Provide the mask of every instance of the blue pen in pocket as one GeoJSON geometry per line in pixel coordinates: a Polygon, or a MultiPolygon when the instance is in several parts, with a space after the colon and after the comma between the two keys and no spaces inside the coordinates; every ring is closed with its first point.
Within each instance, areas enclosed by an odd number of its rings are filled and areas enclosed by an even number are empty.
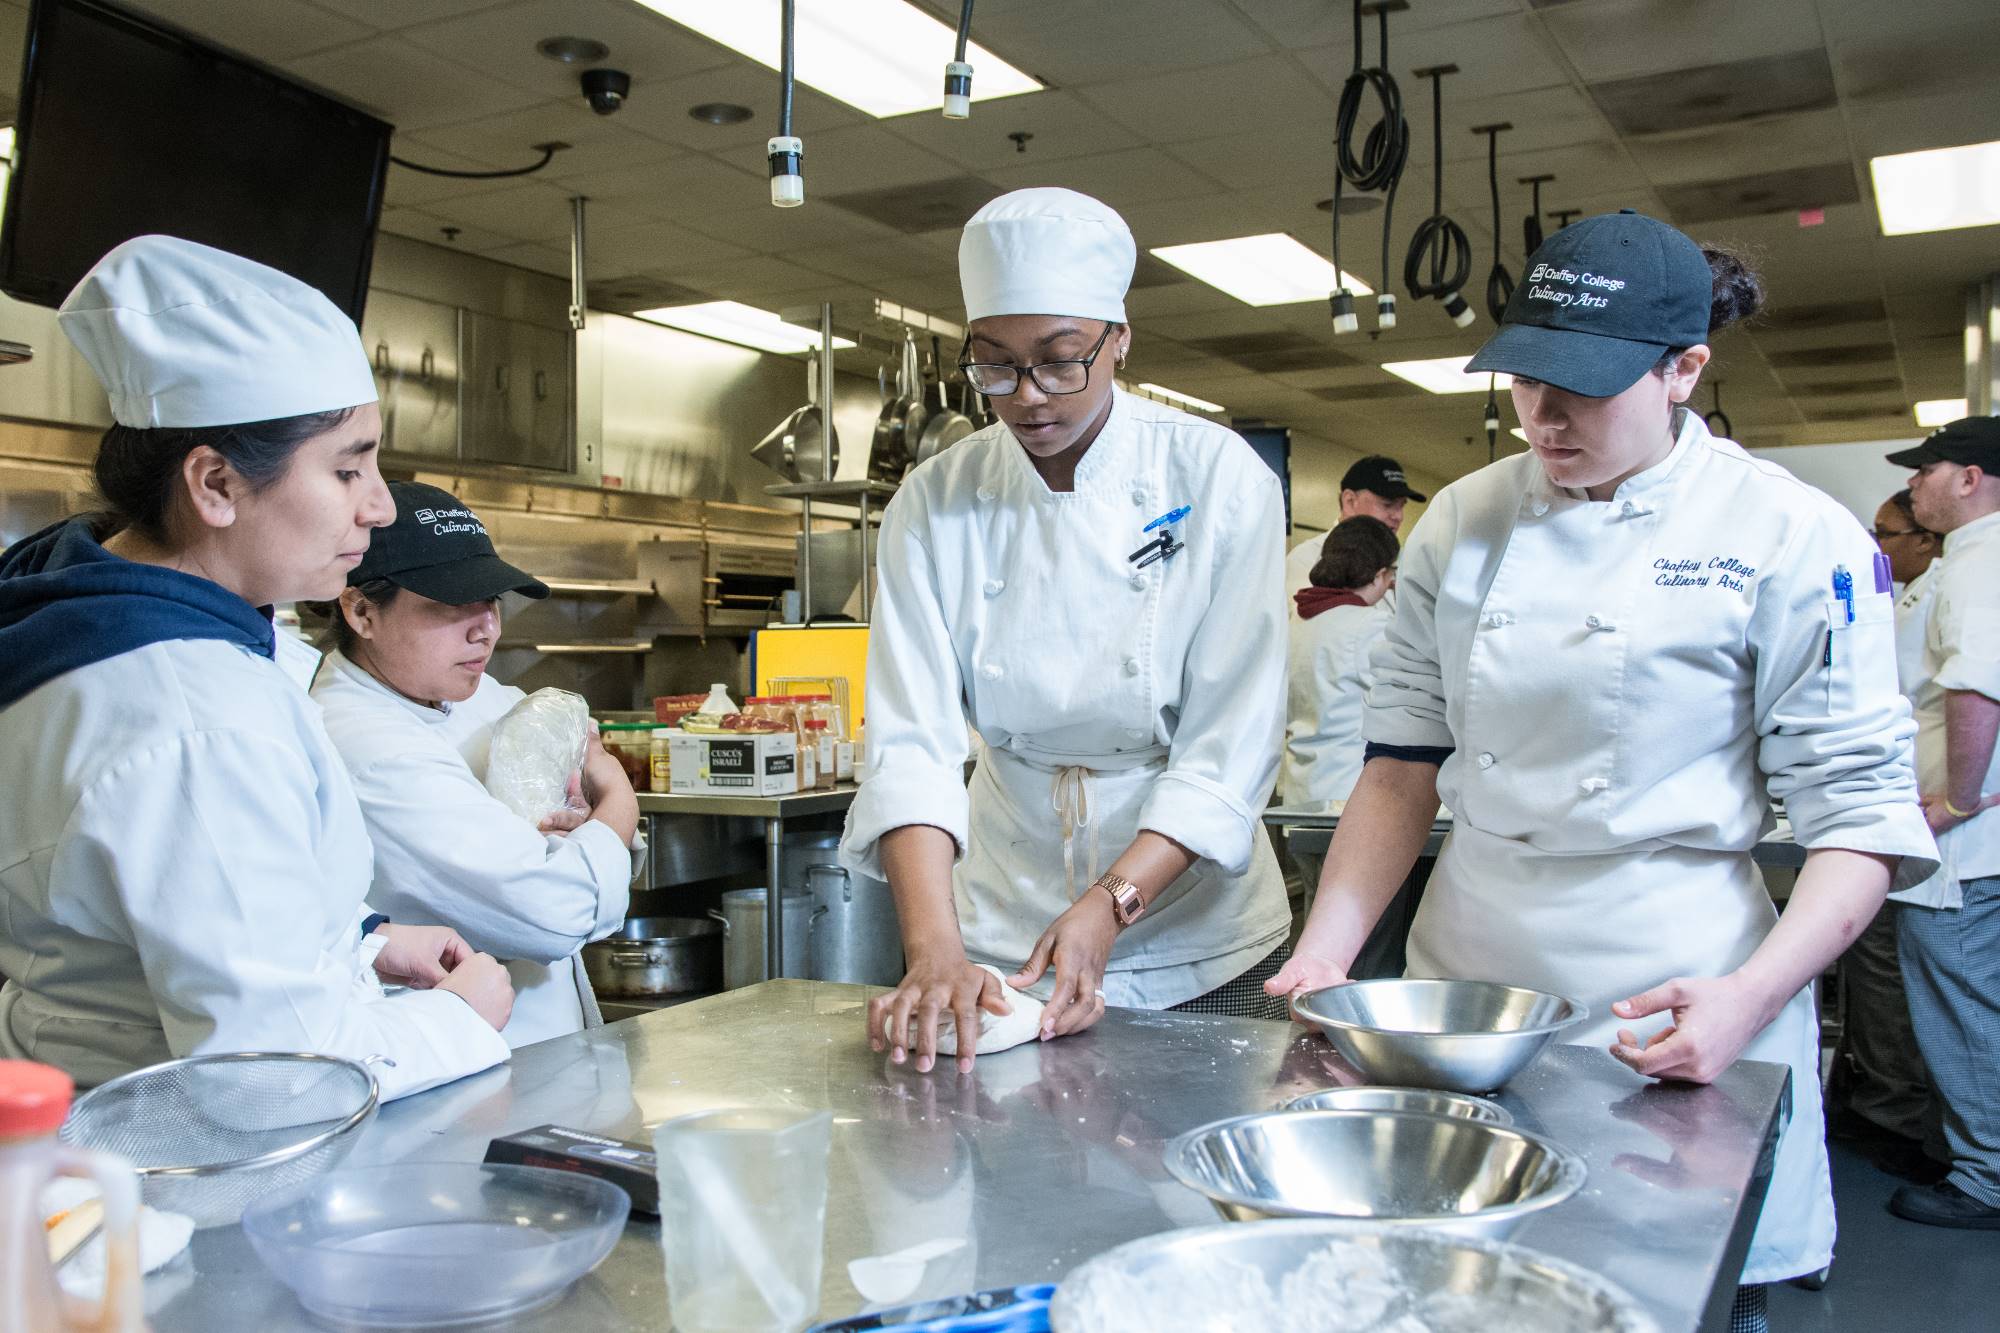
{"type": "MultiPolygon", "coordinates": [[[[1843,564],[1834,568],[1831,581],[1834,597],[1843,604],[1846,624],[1853,624],[1855,617],[1853,583],[1852,577],[1843,564]]],[[[1830,668],[1833,663],[1834,630],[1830,625],[1827,635],[1823,658],[1823,667],[1830,668]]]]}

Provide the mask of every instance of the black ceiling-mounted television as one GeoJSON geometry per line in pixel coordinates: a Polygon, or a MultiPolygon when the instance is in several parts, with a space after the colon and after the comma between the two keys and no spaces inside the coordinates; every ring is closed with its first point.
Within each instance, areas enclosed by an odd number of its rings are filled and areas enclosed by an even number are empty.
{"type": "Polygon", "coordinates": [[[391,125],[216,48],[97,0],[34,0],[30,20],[18,113],[16,157],[0,225],[0,290],[24,301],[55,307],[105,251],[139,234],[164,233],[224,249],[278,268],[319,289],[358,322],[364,305],[385,178],[391,125]]]}

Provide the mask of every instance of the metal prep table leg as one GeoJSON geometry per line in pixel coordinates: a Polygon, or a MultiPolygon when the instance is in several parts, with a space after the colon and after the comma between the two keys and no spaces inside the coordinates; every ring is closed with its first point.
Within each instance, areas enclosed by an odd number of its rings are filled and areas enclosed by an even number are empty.
{"type": "Polygon", "coordinates": [[[767,893],[767,928],[766,951],[767,980],[783,977],[783,939],[782,904],[783,835],[784,821],[780,816],[766,820],[766,857],[769,886],[767,893]]]}

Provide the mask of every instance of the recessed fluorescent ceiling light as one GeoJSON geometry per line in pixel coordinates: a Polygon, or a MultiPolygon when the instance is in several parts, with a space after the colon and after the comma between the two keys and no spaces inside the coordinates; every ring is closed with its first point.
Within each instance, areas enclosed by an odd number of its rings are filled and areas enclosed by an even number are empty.
{"type": "MultiPolygon", "coordinates": [[[[1250,306],[1265,306],[1324,300],[1343,283],[1340,274],[1328,260],[1286,233],[1271,233],[1232,239],[1152,248],[1149,253],[1250,306]]],[[[1357,296],[1372,295],[1372,289],[1349,273],[1343,285],[1357,296]]]]}
{"type": "Polygon", "coordinates": [[[1884,235],[1903,235],[2000,223],[2000,141],[1874,157],[1870,164],[1880,224],[1884,235]]]}
{"type": "Polygon", "coordinates": [[[1139,385],[1141,391],[1167,400],[1171,403],[1187,406],[1203,412],[1219,413],[1225,410],[1223,406],[1151,383],[1143,383],[1139,385]]]}
{"type": "Polygon", "coordinates": [[[16,131],[12,126],[0,128],[0,160],[11,160],[15,144],[16,131]]]}
{"type": "Polygon", "coordinates": [[[1493,387],[1503,389],[1510,386],[1512,377],[1503,373],[1493,377],[1486,373],[1468,374],[1465,369],[1469,357],[1449,357],[1382,363],[1381,368],[1432,393],[1444,394],[1486,392],[1490,380],[1497,380],[1493,387]]]}
{"type": "MultiPolygon", "coordinates": [[[[815,349],[821,344],[817,331],[784,322],[777,314],[732,301],[715,302],[638,311],[635,318],[768,352],[791,353],[815,349]]],[[[853,341],[836,336],[832,339],[834,348],[851,348],[857,345],[853,341]]]]}
{"type": "Polygon", "coordinates": [[[1968,400],[1961,398],[1946,400],[1924,400],[1914,404],[1915,423],[1926,429],[1934,429],[1968,416],[1968,400]]]}
{"type": "MultiPolygon", "coordinates": [[[[825,0],[796,7],[795,70],[797,81],[879,118],[941,108],[943,104],[944,67],[954,56],[956,31],[903,0],[825,0]]],[[[775,71],[780,66],[780,0],[639,0],[640,4],[775,71]]],[[[1041,90],[1042,84],[976,43],[969,43],[967,61],[974,66],[974,102],[1041,90]]]]}

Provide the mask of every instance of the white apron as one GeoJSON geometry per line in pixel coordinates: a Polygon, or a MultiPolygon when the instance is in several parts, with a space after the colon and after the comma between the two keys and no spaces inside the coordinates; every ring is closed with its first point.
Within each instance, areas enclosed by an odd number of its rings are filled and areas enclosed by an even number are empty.
{"type": "MultiPolygon", "coordinates": [[[[968,957],[1012,971],[1024,962],[1042,933],[1137,836],[1142,806],[1166,763],[1164,746],[1153,751],[1095,758],[1096,767],[1055,767],[1000,749],[984,748],[969,787],[974,838],[954,872],[954,891],[968,957]]],[[[1141,919],[1118,934],[1103,983],[1107,1005],[1161,1009],[1197,997],[1243,973],[1283,942],[1289,920],[1283,878],[1267,839],[1258,839],[1247,872],[1232,877],[1211,861],[1201,859],[1155,900],[1141,919]]],[[[1045,997],[1053,987],[1053,967],[1033,992],[1045,997]]]]}
{"type": "MultiPolygon", "coordinates": [[[[1447,841],[1411,931],[1407,975],[1491,981],[1556,992],[1589,1006],[1590,1020],[1564,1035],[1570,1043],[1608,1048],[1621,1026],[1647,1035],[1664,1027],[1664,1015],[1630,1022],[1616,1018],[1609,1006],[1677,976],[1719,976],[1747,960],[1775,922],[1776,914],[1754,863],[1745,854],[1676,848],[1586,856],[1540,854],[1523,841],[1489,835],[1459,823],[1447,841]]],[[[1817,1008],[1810,988],[1796,995],[1738,1057],[1790,1065],[1792,1072],[1791,1112],[1742,1279],[1746,1283],[1775,1281],[1828,1266],[1834,1238],[1831,1184],[1823,1142],[1817,1008]]]]}

